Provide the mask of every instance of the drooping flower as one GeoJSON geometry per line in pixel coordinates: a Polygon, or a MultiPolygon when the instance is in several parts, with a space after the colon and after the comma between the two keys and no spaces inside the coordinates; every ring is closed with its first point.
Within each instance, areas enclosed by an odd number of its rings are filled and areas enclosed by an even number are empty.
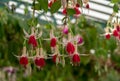
{"type": "Polygon", "coordinates": [[[54,37],[52,38],[51,38],[50,42],[50,46],[54,48],[55,47],[57,43],[57,39],[54,37]]]}
{"type": "Polygon", "coordinates": [[[32,35],[29,37],[28,44],[30,44],[34,47],[37,47],[37,40],[36,40],[34,35],[32,35]]]}
{"type": "Polygon", "coordinates": [[[26,68],[26,67],[28,63],[28,58],[25,56],[21,56],[20,59],[19,63],[26,68]]]}
{"type": "Polygon", "coordinates": [[[44,67],[46,65],[45,60],[45,58],[43,54],[43,49],[41,48],[39,49],[38,47],[36,50],[36,55],[34,59],[34,62],[36,66],[40,69],[44,67]]]}
{"type": "Polygon", "coordinates": [[[105,36],[106,39],[110,39],[111,35],[108,33],[106,33],[105,36]]]}
{"type": "Polygon", "coordinates": [[[56,0],[52,0],[48,3],[48,7],[51,7],[52,6],[55,1],[56,3],[56,0]]]}
{"type": "Polygon", "coordinates": [[[23,28],[23,31],[25,35],[25,39],[29,40],[28,41],[28,44],[32,45],[34,48],[37,47],[37,39],[41,37],[42,35],[42,30],[39,34],[38,31],[37,32],[33,26],[31,29],[31,34],[29,35],[23,28]]]}
{"type": "Polygon", "coordinates": [[[66,46],[66,50],[68,53],[69,54],[73,54],[75,50],[74,44],[72,42],[68,42],[66,46]]]}
{"type": "Polygon", "coordinates": [[[26,67],[28,64],[28,58],[26,50],[26,46],[24,46],[22,51],[22,55],[20,56],[15,56],[19,58],[19,61],[20,65],[24,66],[26,69],[26,67]]]}
{"type": "Polygon", "coordinates": [[[68,34],[69,30],[67,25],[65,25],[63,29],[63,34],[68,34]]]}
{"type": "Polygon", "coordinates": [[[83,45],[84,43],[82,36],[78,34],[78,36],[77,34],[74,38],[74,41],[79,45],[83,45]]]}
{"type": "Polygon", "coordinates": [[[51,7],[53,3],[51,0],[48,4],[48,7],[51,7]]]}
{"type": "Polygon", "coordinates": [[[76,43],[81,44],[83,43],[83,39],[84,38],[80,37],[78,38],[78,42],[76,43]]]}
{"type": "Polygon", "coordinates": [[[80,4],[78,3],[77,2],[76,7],[80,7],[80,4]]]}
{"type": "Polygon", "coordinates": [[[103,30],[105,30],[105,34],[104,34],[100,36],[104,36],[106,39],[110,39],[112,32],[111,34],[112,29],[109,27],[107,27],[103,30]]]}
{"type": "Polygon", "coordinates": [[[90,8],[89,4],[86,4],[86,8],[89,9],[90,8]]]}
{"type": "Polygon", "coordinates": [[[67,15],[67,9],[65,7],[62,12],[63,15],[67,15]]]}
{"type": "Polygon", "coordinates": [[[79,9],[80,8],[75,7],[74,9],[75,11],[75,15],[80,15],[81,13],[79,9]]]}
{"type": "Polygon", "coordinates": [[[113,31],[113,36],[115,36],[115,37],[119,36],[119,34],[117,30],[115,28],[113,31]]]}
{"type": "Polygon", "coordinates": [[[78,18],[79,17],[81,13],[78,7],[76,7],[74,8],[75,12],[74,17],[78,18]]]}
{"type": "Polygon", "coordinates": [[[74,64],[79,64],[80,63],[80,59],[79,54],[74,54],[72,58],[73,65],[74,64]]]}
{"type": "Polygon", "coordinates": [[[120,26],[118,25],[117,24],[116,28],[119,33],[120,31],[120,26]]]}
{"type": "Polygon", "coordinates": [[[40,68],[43,68],[44,67],[46,63],[45,64],[45,59],[40,57],[36,57],[34,61],[36,66],[40,68]]]}

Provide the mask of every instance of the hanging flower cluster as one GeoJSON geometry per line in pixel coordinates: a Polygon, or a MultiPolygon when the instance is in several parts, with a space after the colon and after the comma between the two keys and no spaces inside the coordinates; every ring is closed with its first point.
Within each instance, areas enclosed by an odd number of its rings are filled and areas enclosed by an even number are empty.
{"type": "Polygon", "coordinates": [[[73,36],[67,27],[68,27],[66,24],[64,28],[63,26],[63,29],[60,31],[63,36],[61,39],[63,40],[61,41],[57,40],[60,39],[54,35],[54,31],[52,28],[50,31],[50,38],[46,39],[44,39],[42,40],[50,41],[50,45],[49,45],[51,49],[51,53],[53,54],[45,54],[45,52],[44,52],[42,47],[39,48],[39,47],[38,43],[39,44],[37,39],[38,39],[42,36],[42,32],[41,31],[38,35],[38,31],[36,34],[36,31],[34,27],[31,28],[31,32],[30,36],[25,30],[23,30],[25,34],[25,40],[27,40],[27,44],[31,47],[32,47],[33,53],[35,53],[35,55],[31,56],[29,55],[31,54],[28,54],[32,52],[27,52],[27,49],[25,45],[23,48],[22,55],[17,57],[19,57],[19,62],[22,66],[26,68],[29,63],[29,59],[33,59],[33,61],[37,68],[42,69],[46,64],[45,60],[49,58],[50,56],[52,60],[55,64],[63,64],[64,67],[65,63],[65,58],[68,58],[66,57],[70,58],[70,60],[73,66],[74,65],[79,65],[80,61],[80,55],[77,50],[78,45],[82,45],[83,44],[83,40],[82,36],[79,35],[73,36]],[[65,49],[67,54],[60,54],[62,53],[58,50],[61,50],[58,48],[62,45],[63,46],[63,50],[65,49]],[[68,38],[65,38],[64,35],[67,35],[68,38]],[[67,31],[66,29],[67,28],[67,31]],[[61,42],[63,43],[60,43],[61,42]]]}
{"type": "Polygon", "coordinates": [[[78,18],[79,17],[81,13],[80,8],[82,8],[82,5],[81,4],[83,4],[84,4],[87,9],[91,8],[90,7],[89,4],[89,0],[82,0],[80,5],[79,1],[77,0],[61,0],[61,5],[62,3],[63,9],[62,14],[67,15],[68,11],[68,9],[73,9],[75,12],[74,17],[78,18]]]}
{"type": "MultiPolygon", "coordinates": [[[[68,21],[68,13],[67,9],[73,9],[75,12],[74,16],[78,18],[79,17],[81,13],[80,8],[81,7],[80,2],[79,4],[77,0],[61,0],[61,5],[62,3],[63,10],[62,12],[65,16],[63,23],[63,26],[60,31],[60,37],[56,36],[54,32],[56,31],[52,28],[50,29],[49,34],[49,38],[46,39],[42,38],[42,29],[39,33],[37,27],[31,27],[30,29],[31,31],[29,33],[27,32],[23,29],[23,31],[25,35],[24,37],[27,42],[23,47],[22,55],[20,56],[16,56],[19,58],[19,62],[22,66],[26,68],[29,64],[29,63],[32,58],[33,63],[35,64],[37,68],[42,69],[46,64],[45,60],[50,58],[56,65],[59,64],[65,65],[65,58],[69,58],[72,65],[79,65],[80,61],[80,56],[83,55],[83,56],[86,54],[80,54],[78,50],[78,46],[84,45],[83,44],[84,42],[82,36],[78,34],[77,35],[73,35],[72,30],[70,32],[70,26],[69,28],[67,23],[68,21]],[[49,45],[51,50],[51,54],[47,54],[47,51],[45,54],[44,47],[42,47],[43,43],[40,41],[44,40],[44,42],[48,42],[49,40],[50,44],[49,45]],[[60,51],[62,50],[63,52],[60,51]],[[29,46],[29,48],[27,47],[29,46]],[[29,50],[30,48],[30,52],[29,50]],[[28,48],[28,51],[27,49],[28,48]]],[[[50,0],[48,4],[48,7],[51,8],[51,6],[58,0],[50,0]]],[[[83,4],[87,5],[86,6],[86,8],[89,8],[88,0],[82,0],[83,4]]]]}
{"type": "Polygon", "coordinates": [[[110,39],[112,35],[113,36],[118,40],[120,40],[120,24],[116,23],[115,22],[113,28],[111,27],[106,27],[105,30],[105,34],[104,35],[106,39],[110,39]]]}

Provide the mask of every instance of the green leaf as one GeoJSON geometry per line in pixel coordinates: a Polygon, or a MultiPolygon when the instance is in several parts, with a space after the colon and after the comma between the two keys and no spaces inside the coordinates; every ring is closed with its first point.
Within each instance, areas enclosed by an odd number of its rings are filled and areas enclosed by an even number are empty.
{"type": "Polygon", "coordinates": [[[67,10],[67,14],[70,15],[74,15],[76,13],[74,9],[68,8],[67,10]]]}
{"type": "Polygon", "coordinates": [[[114,12],[118,13],[119,9],[119,8],[118,4],[114,4],[113,9],[114,12]]]}
{"type": "MultiPolygon", "coordinates": [[[[36,3],[35,6],[35,10],[41,10],[41,7],[39,3],[36,3]]],[[[34,6],[32,6],[32,9],[34,9],[34,6]]]]}
{"type": "Polygon", "coordinates": [[[0,25],[0,39],[2,39],[4,35],[4,29],[1,25],[1,22],[0,25]]]}
{"type": "Polygon", "coordinates": [[[120,2],[120,0],[111,0],[111,3],[116,3],[120,2]]]}
{"type": "Polygon", "coordinates": [[[60,9],[61,5],[61,1],[59,0],[57,0],[57,1],[52,4],[54,5],[52,5],[50,10],[52,14],[56,12],[60,9]]]}
{"type": "Polygon", "coordinates": [[[48,0],[38,0],[40,6],[46,13],[48,10],[48,0]]]}
{"type": "Polygon", "coordinates": [[[46,27],[46,29],[51,29],[53,27],[49,24],[47,24],[46,27]]]}

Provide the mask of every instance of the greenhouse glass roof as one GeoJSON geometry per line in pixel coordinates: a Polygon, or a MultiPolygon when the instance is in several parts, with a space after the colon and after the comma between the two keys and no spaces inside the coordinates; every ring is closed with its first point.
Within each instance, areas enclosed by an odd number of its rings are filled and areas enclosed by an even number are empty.
{"type": "MultiPolygon", "coordinates": [[[[83,10],[83,14],[86,15],[87,18],[95,20],[98,20],[102,22],[106,22],[109,18],[113,11],[112,8],[113,4],[112,3],[111,5],[109,0],[90,0],[89,4],[90,6],[90,8],[89,13],[84,7],[83,10]]],[[[25,6],[27,6],[30,13],[31,15],[32,13],[32,8],[31,10],[32,0],[1,0],[0,2],[8,2],[9,5],[12,5],[13,4],[17,6],[16,13],[23,14],[24,14],[24,10],[25,6]]],[[[57,24],[62,24],[61,20],[64,16],[60,13],[56,13],[53,15],[50,14],[50,12],[48,12],[44,15],[46,15],[45,17],[41,11],[40,12],[36,12],[35,16],[39,18],[41,20],[45,21],[47,17],[47,20],[54,22],[57,24]]],[[[120,17],[120,14],[118,14],[118,17],[120,17]]],[[[74,23],[74,18],[73,21],[74,23]]],[[[61,10],[60,11],[61,13],[61,10]]]]}

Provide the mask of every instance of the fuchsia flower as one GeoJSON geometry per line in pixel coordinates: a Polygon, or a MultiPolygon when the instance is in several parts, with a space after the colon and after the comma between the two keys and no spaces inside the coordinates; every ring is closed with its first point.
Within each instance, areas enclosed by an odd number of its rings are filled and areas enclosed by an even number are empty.
{"type": "Polygon", "coordinates": [[[117,24],[116,29],[119,33],[120,31],[120,26],[118,25],[117,24]]]}
{"type": "Polygon", "coordinates": [[[75,38],[76,41],[78,45],[82,45],[84,43],[83,38],[79,35],[78,34],[75,38]]]}
{"type": "Polygon", "coordinates": [[[79,5],[77,2],[76,7],[80,7],[80,3],[79,5]]]}
{"type": "Polygon", "coordinates": [[[55,1],[56,3],[56,0],[52,0],[48,3],[48,7],[51,7],[52,6],[55,1]]]}
{"type": "Polygon", "coordinates": [[[33,26],[31,29],[31,34],[29,35],[23,28],[24,35],[25,33],[25,37],[28,41],[28,44],[32,45],[34,48],[37,47],[37,39],[41,37],[42,36],[42,32],[41,31],[38,35],[38,30],[37,32],[33,26]]]}
{"type": "Polygon", "coordinates": [[[28,58],[26,52],[26,47],[24,45],[22,52],[22,56],[15,56],[21,58],[19,59],[19,63],[26,68],[26,67],[28,64],[28,58]]]}
{"type": "Polygon", "coordinates": [[[39,68],[42,68],[46,65],[44,56],[43,55],[43,51],[42,53],[43,49],[41,48],[39,49],[38,47],[36,50],[36,55],[34,59],[34,61],[35,65],[39,68]]]}
{"type": "Polygon", "coordinates": [[[74,38],[75,42],[79,45],[82,45],[84,43],[83,39],[81,35],[76,35],[74,38]]]}
{"type": "Polygon", "coordinates": [[[70,55],[74,53],[75,49],[75,47],[73,43],[69,42],[68,42],[66,46],[66,52],[67,50],[68,54],[70,54],[70,55]]]}
{"type": "Polygon", "coordinates": [[[72,58],[72,60],[73,64],[77,64],[80,63],[80,59],[79,54],[74,54],[72,58]]]}
{"type": "Polygon", "coordinates": [[[78,7],[76,7],[74,8],[75,12],[74,17],[78,18],[79,17],[81,13],[78,7]]]}
{"type": "Polygon", "coordinates": [[[40,57],[36,57],[34,61],[36,66],[40,68],[42,68],[46,65],[45,60],[45,59],[40,57]]]}
{"type": "Polygon", "coordinates": [[[89,4],[86,4],[86,8],[89,9],[90,8],[89,4]]]}
{"type": "Polygon", "coordinates": [[[57,43],[57,39],[54,37],[52,38],[51,38],[50,42],[50,46],[54,48],[55,47],[57,43]]]}
{"type": "Polygon", "coordinates": [[[111,28],[107,27],[103,30],[105,30],[105,34],[101,35],[103,36],[107,39],[110,39],[112,33],[111,32],[111,28]]]}
{"type": "Polygon", "coordinates": [[[31,44],[34,48],[37,47],[37,42],[34,35],[32,35],[29,37],[28,44],[31,44]]]}
{"type": "Polygon", "coordinates": [[[110,39],[111,35],[108,33],[106,33],[105,36],[106,39],[110,39]]]}
{"type": "Polygon", "coordinates": [[[63,15],[66,15],[67,13],[67,9],[65,7],[62,12],[63,15]]]}
{"type": "Polygon", "coordinates": [[[72,56],[72,61],[73,65],[78,65],[80,63],[80,59],[78,51],[77,52],[78,46],[76,42],[75,47],[75,51],[73,55],[72,56]]]}
{"type": "Polygon", "coordinates": [[[51,7],[53,3],[51,0],[48,4],[48,7],[51,7]]]}
{"type": "Polygon", "coordinates": [[[115,36],[115,37],[119,36],[119,34],[117,30],[115,28],[113,31],[113,36],[115,36]]]}
{"type": "Polygon", "coordinates": [[[28,63],[28,58],[25,56],[21,56],[20,59],[19,63],[25,67],[25,69],[28,63]]]}
{"type": "Polygon", "coordinates": [[[80,37],[78,38],[78,42],[76,43],[81,44],[83,43],[83,39],[84,38],[80,37]]]}
{"type": "Polygon", "coordinates": [[[79,9],[80,8],[75,7],[74,9],[76,13],[76,15],[80,15],[81,13],[79,9]]]}
{"type": "Polygon", "coordinates": [[[65,34],[68,34],[69,30],[67,25],[65,25],[62,31],[64,35],[65,34]]]}

